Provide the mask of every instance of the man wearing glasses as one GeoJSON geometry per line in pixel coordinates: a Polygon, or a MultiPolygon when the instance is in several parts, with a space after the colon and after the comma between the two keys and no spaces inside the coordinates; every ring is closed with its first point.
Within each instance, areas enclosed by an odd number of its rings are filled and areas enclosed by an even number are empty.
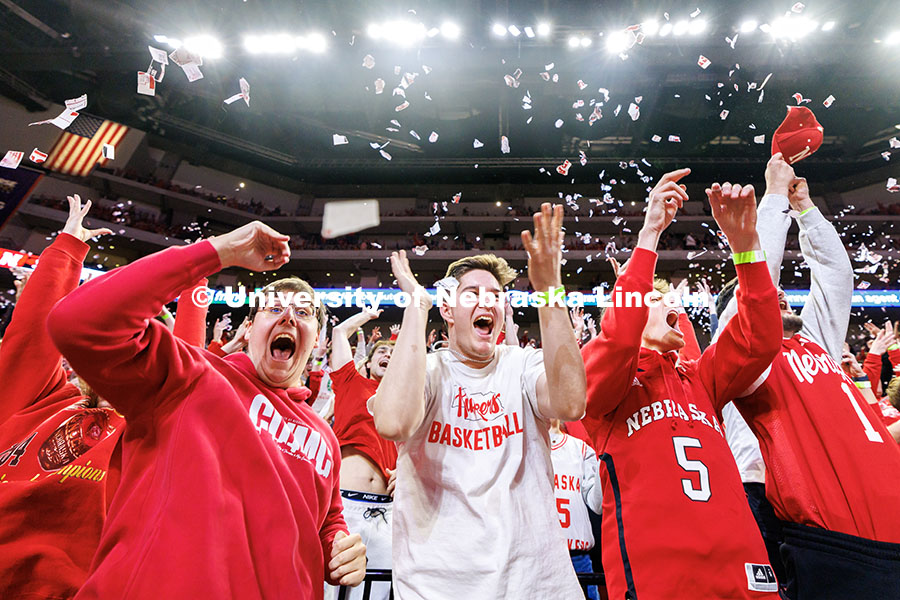
{"type": "MultiPolygon", "coordinates": [[[[120,477],[88,579],[76,598],[323,598],[323,580],[336,585],[357,585],[365,575],[365,549],[358,535],[347,535],[339,489],[340,454],[336,437],[304,401],[311,393],[299,383],[325,314],[312,303],[272,304],[251,310],[247,351],[222,358],[178,340],[152,316],[189,284],[228,266],[258,271],[278,269],[290,259],[287,237],[256,221],[226,234],[188,246],[169,248],[106,274],[75,290],[51,312],[47,326],[56,345],[84,379],[126,417],[120,477]]],[[[287,298],[313,289],[302,279],[288,278],[271,283],[264,291],[287,298]]]]}

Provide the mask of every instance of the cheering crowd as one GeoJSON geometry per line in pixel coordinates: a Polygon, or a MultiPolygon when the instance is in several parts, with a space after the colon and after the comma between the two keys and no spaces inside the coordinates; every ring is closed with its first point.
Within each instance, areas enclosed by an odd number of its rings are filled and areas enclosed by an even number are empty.
{"type": "MultiPolygon", "coordinates": [[[[69,197],[69,218],[21,289],[0,349],[0,573],[0,598],[54,599],[221,598],[324,598],[362,582],[368,569],[390,569],[393,581],[373,584],[371,598],[477,598],[896,598],[900,589],[900,410],[900,377],[881,383],[883,356],[900,367],[900,346],[892,325],[869,325],[872,343],[861,364],[846,344],[853,284],[853,270],[840,236],[810,200],[808,185],[778,153],[765,168],[766,191],[759,204],[753,186],[717,182],[705,191],[709,207],[733,254],[736,276],[720,291],[712,311],[713,343],[701,350],[688,313],[661,300],[673,286],[654,276],[660,239],[688,198],[684,168],[665,174],[649,194],[642,228],[626,265],[614,264],[617,289],[654,300],[609,307],[594,321],[582,312],[552,305],[538,308],[540,348],[521,343],[512,308],[496,302],[440,304],[441,335],[428,323],[434,302],[414,276],[403,249],[390,255],[398,287],[414,299],[386,340],[361,330],[381,313],[367,308],[329,329],[325,306],[303,301],[254,306],[230,337],[221,319],[207,344],[206,308],[186,300],[219,269],[276,270],[289,261],[290,238],[257,221],[187,246],[168,248],[78,286],[90,239],[110,232],[82,226],[91,204],[69,197]],[[811,272],[811,294],[798,314],[780,287],[781,262],[791,221],[799,223],[800,248],[811,272]],[[603,572],[606,586],[580,586],[575,572],[603,572]],[[603,565],[591,564],[589,550],[600,545],[603,565]],[[163,306],[181,296],[174,319],[163,306]]],[[[546,300],[565,296],[561,264],[563,207],[545,204],[521,236],[531,288],[546,300]]],[[[450,264],[440,285],[497,298],[517,274],[503,259],[475,253],[450,264]]],[[[275,280],[262,291],[313,295],[310,283],[293,277],[275,280]]]]}

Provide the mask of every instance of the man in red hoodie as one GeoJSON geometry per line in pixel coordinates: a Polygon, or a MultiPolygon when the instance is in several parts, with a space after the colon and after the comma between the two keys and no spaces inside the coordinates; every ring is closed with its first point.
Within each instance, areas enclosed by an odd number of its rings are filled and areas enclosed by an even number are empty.
{"type": "Polygon", "coordinates": [[[752,186],[713,185],[707,192],[715,219],[729,240],[742,290],[739,313],[722,334],[697,360],[680,360],[677,352],[685,343],[677,309],[657,301],[650,307],[632,297],[659,296],[652,288],[658,240],[688,196],[678,181],[690,172],[684,169],[665,174],[650,194],[644,225],[626,269],[618,277],[615,291],[632,300],[609,307],[603,315],[600,335],[582,348],[587,376],[587,410],[584,423],[600,456],[603,491],[602,527],[603,563],[610,598],[745,598],[776,597],[777,585],[761,536],[746,502],[736,465],[722,433],[721,408],[753,382],[773,360],[780,342],[777,298],[761,252],[755,225],[755,195],[752,186]]]}
{"type": "MultiPolygon", "coordinates": [[[[153,318],[163,303],[190,282],[232,265],[260,272],[278,268],[289,260],[288,238],[257,221],[220,236],[188,246],[166,249],[89,282],[60,302],[48,316],[51,337],[77,372],[126,417],[128,426],[123,442],[121,477],[89,576],[76,598],[222,598],[239,599],[322,598],[324,582],[354,586],[364,578],[365,552],[358,535],[347,536],[338,485],[340,457],[336,440],[327,425],[303,402],[310,391],[297,386],[324,315],[322,308],[290,295],[295,304],[276,302],[252,308],[247,352],[220,358],[203,349],[184,344],[153,318]]],[[[292,277],[271,283],[264,291],[313,294],[307,282],[292,277]]]]}

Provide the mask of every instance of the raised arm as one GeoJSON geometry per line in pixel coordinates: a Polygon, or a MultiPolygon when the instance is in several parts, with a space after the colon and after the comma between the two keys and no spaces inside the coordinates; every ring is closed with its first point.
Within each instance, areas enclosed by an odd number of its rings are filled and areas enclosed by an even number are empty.
{"type": "Polygon", "coordinates": [[[414,277],[404,250],[392,253],[391,262],[394,275],[402,291],[412,295],[412,302],[405,308],[401,326],[388,367],[373,399],[373,413],[376,430],[385,439],[400,442],[407,440],[422,424],[425,414],[425,392],[426,358],[425,333],[429,309],[432,304],[432,299],[414,277]]]}
{"type": "Polygon", "coordinates": [[[289,258],[288,239],[262,223],[254,222],[221,236],[184,247],[173,247],[149,256],[90,281],[61,300],[49,315],[48,326],[54,342],[83,379],[127,417],[160,402],[181,399],[208,363],[198,359],[202,351],[179,340],[162,324],[153,318],[165,303],[172,300],[181,290],[223,267],[240,266],[259,272],[282,266],[289,258]]]}
{"type": "Polygon", "coordinates": [[[38,263],[18,299],[0,349],[0,380],[3,384],[3,392],[0,398],[0,423],[66,384],[66,375],[62,367],[60,353],[53,344],[46,326],[47,317],[56,302],[76,288],[89,246],[84,242],[95,236],[110,233],[108,229],[90,230],[82,228],[82,222],[91,205],[89,200],[82,208],[79,196],[69,197],[69,216],[63,229],[54,241],[41,255],[38,263]]]}
{"type": "Polygon", "coordinates": [[[173,331],[174,335],[190,344],[201,348],[205,347],[206,335],[206,320],[208,312],[208,304],[191,301],[197,289],[206,289],[209,280],[204,278],[183,291],[179,296],[178,308],[175,318],[173,331]]]}
{"type": "MultiPolygon", "coordinates": [[[[376,311],[366,307],[362,312],[352,316],[334,327],[332,337],[332,350],[330,359],[330,363],[332,371],[336,371],[352,360],[358,363],[358,360],[353,356],[350,344],[348,340],[348,336],[361,329],[363,325],[371,320],[378,318],[382,311],[380,310],[376,311]]],[[[366,343],[363,341],[358,342],[364,347],[366,343]]],[[[365,355],[361,358],[365,360],[365,355]]]]}
{"type": "MultiPolygon", "coordinates": [[[[538,408],[545,418],[566,421],[579,420],[585,413],[586,384],[584,364],[565,303],[561,306],[544,306],[538,308],[544,363],[544,373],[538,377],[536,388],[538,408]]],[[[561,280],[561,246],[563,206],[544,203],[541,207],[541,212],[534,215],[534,236],[526,229],[521,235],[524,247],[528,254],[528,276],[535,291],[549,294],[564,293],[561,280]]]]}
{"type": "MultiPolygon", "coordinates": [[[[788,213],[790,208],[788,196],[790,187],[795,178],[794,170],[782,157],[781,153],[777,153],[768,160],[765,173],[766,191],[757,209],[757,228],[760,247],[764,251],[766,264],[773,284],[777,286],[780,280],[780,275],[787,235],[791,225],[791,219],[788,213]]],[[[720,334],[724,327],[737,311],[736,297],[733,297],[717,318],[716,334],[720,334]]],[[[713,335],[714,342],[719,335],[713,335]]]]}
{"type": "Polygon", "coordinates": [[[724,327],[716,343],[712,344],[702,355],[699,364],[701,378],[717,410],[721,411],[722,407],[743,392],[767,370],[781,348],[782,334],[781,320],[776,291],[762,253],[756,227],[756,201],[753,187],[715,183],[707,192],[714,217],[727,238],[733,253],[739,284],[736,296],[737,314],[724,327]]]}
{"type": "Polygon", "coordinates": [[[840,360],[849,322],[853,288],[853,269],[843,242],[831,222],[826,219],[810,199],[808,186],[805,179],[798,178],[789,192],[791,207],[800,214],[797,218],[800,230],[799,238],[802,255],[810,269],[811,288],[809,296],[801,311],[803,322],[802,333],[822,346],[836,361],[840,360]]]}
{"type": "Polygon", "coordinates": [[[617,408],[628,392],[635,377],[640,353],[642,334],[647,322],[649,310],[642,299],[653,289],[653,278],[657,257],[656,250],[661,233],[669,226],[677,211],[688,198],[686,191],[677,182],[691,172],[688,168],[664,174],[650,195],[644,224],[638,236],[638,244],[625,268],[618,268],[618,275],[613,292],[624,298],[634,292],[641,296],[642,302],[632,302],[630,306],[608,306],[603,314],[599,335],[587,343],[582,350],[587,377],[587,402],[585,424],[591,434],[594,430],[592,424],[617,408]]]}

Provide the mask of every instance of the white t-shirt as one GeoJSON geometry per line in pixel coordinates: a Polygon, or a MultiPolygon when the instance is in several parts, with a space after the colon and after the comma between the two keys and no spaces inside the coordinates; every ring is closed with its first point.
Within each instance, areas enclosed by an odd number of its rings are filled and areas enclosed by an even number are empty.
{"type": "Polygon", "coordinates": [[[397,600],[480,599],[583,599],[556,515],[549,444],[549,422],[538,413],[536,383],[544,369],[541,351],[499,344],[493,362],[481,369],[466,368],[446,349],[427,356],[424,422],[408,441],[398,444],[398,471],[394,505],[393,539],[394,591],[397,600]]]}
{"type": "Polygon", "coordinates": [[[595,451],[581,440],[563,433],[551,433],[551,457],[554,474],[554,488],[559,522],[566,538],[569,550],[589,550],[594,547],[595,542],[587,507],[599,515],[602,507],[602,487],[597,485],[598,461],[595,451]]]}

